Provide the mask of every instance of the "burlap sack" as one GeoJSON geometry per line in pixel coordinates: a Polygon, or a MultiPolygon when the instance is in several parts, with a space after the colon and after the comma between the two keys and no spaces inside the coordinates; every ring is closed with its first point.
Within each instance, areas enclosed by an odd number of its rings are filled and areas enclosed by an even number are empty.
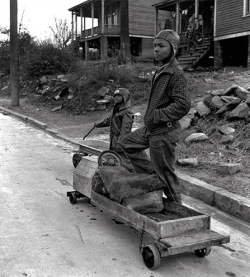
{"type": "Polygon", "coordinates": [[[161,190],[157,190],[152,192],[146,193],[142,195],[128,197],[123,199],[122,204],[128,208],[133,210],[142,214],[160,212],[163,208],[164,207],[162,198],[163,192],[162,188],[161,190]]]}

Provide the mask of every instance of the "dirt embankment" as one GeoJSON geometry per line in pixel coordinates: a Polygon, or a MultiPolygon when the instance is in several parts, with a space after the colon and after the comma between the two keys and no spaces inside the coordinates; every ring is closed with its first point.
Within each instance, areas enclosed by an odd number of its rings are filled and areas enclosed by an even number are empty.
{"type": "MultiPolygon", "coordinates": [[[[250,137],[250,132],[249,123],[242,120],[232,121],[236,130],[235,139],[231,144],[222,144],[215,140],[210,138],[206,141],[187,144],[183,141],[188,135],[194,132],[205,132],[209,136],[208,132],[212,130],[212,125],[219,126],[226,122],[223,118],[213,117],[204,119],[200,118],[187,129],[183,131],[182,139],[177,148],[177,159],[194,157],[198,159],[198,166],[194,167],[186,167],[177,165],[177,169],[208,183],[222,188],[250,199],[250,186],[249,182],[250,176],[250,149],[239,143],[243,141],[243,136],[250,137]],[[218,162],[230,163],[242,163],[244,169],[238,173],[222,175],[217,172],[218,162]],[[247,127],[247,133],[243,132],[247,127]]],[[[99,121],[109,115],[112,102],[105,110],[93,111],[90,108],[99,97],[97,93],[100,88],[104,86],[110,88],[111,96],[115,89],[119,84],[111,80],[107,83],[96,83],[84,90],[80,90],[70,91],[56,101],[55,97],[63,90],[65,83],[56,83],[43,94],[39,91],[37,79],[29,82],[25,83],[21,91],[20,107],[14,108],[9,106],[9,95],[8,90],[0,91],[1,105],[41,121],[48,124],[49,127],[57,130],[73,138],[81,138],[90,130],[94,122],[99,121]]],[[[250,72],[242,68],[228,68],[218,72],[197,72],[187,73],[189,93],[192,99],[193,108],[200,101],[210,94],[212,90],[226,89],[236,84],[248,89],[250,86],[249,76],[250,72]]],[[[146,75],[153,70],[151,68],[144,68],[145,78],[134,78],[130,83],[126,84],[126,88],[129,89],[133,96],[133,111],[141,114],[137,119],[137,124],[143,124],[143,115],[145,111],[148,95],[150,88],[150,74],[146,75]]],[[[108,129],[103,129],[95,130],[91,135],[107,135],[108,129]]]]}

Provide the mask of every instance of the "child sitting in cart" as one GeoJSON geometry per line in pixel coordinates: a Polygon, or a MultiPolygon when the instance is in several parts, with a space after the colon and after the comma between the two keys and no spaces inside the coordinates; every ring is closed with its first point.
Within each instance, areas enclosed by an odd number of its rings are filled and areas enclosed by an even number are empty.
{"type": "Polygon", "coordinates": [[[109,117],[98,123],[93,123],[96,128],[106,127],[110,126],[110,144],[109,149],[119,153],[122,159],[123,166],[130,171],[134,171],[129,159],[128,161],[123,154],[123,150],[119,144],[120,140],[126,135],[131,132],[132,127],[134,119],[134,115],[130,109],[131,108],[130,93],[127,89],[123,88],[118,88],[114,93],[113,100],[114,98],[114,106],[109,117]]]}

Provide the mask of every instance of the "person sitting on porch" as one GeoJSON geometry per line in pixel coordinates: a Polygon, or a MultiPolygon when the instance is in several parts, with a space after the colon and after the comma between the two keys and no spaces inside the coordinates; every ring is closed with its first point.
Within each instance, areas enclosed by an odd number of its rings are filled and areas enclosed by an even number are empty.
{"type": "Polygon", "coordinates": [[[199,19],[197,18],[195,18],[194,29],[193,27],[192,35],[193,39],[197,42],[199,42],[203,39],[201,37],[202,31],[202,27],[199,22],[199,19]]]}

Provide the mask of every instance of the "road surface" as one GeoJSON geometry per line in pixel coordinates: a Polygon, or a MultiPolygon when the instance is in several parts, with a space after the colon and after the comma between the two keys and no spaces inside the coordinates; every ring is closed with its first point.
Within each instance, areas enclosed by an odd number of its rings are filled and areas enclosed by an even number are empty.
{"type": "MultiPolygon", "coordinates": [[[[186,205],[191,206],[202,212],[212,215],[212,229],[231,236],[231,242],[221,247],[213,247],[210,255],[204,258],[199,258],[190,253],[162,258],[160,267],[153,271],[146,268],[139,253],[140,234],[130,227],[121,223],[98,208],[93,206],[84,199],[79,200],[76,205],[72,205],[66,196],[66,192],[72,190],[73,169],[72,160],[72,152],[75,147],[46,133],[9,116],[0,113],[0,277],[26,276],[33,277],[62,277],[66,276],[107,277],[136,277],[140,276],[153,277],[206,277],[211,276],[250,277],[250,224],[243,222],[189,197],[184,198],[186,205]]],[[[148,243],[151,239],[146,237],[142,243],[148,243]]]]}

